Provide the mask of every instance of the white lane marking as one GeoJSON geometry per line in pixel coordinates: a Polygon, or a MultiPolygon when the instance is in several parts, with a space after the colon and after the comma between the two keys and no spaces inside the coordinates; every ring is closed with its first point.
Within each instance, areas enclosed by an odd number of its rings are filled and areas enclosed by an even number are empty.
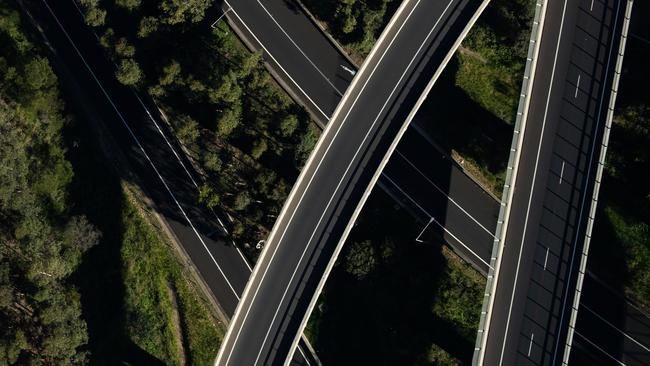
{"type": "Polygon", "coordinates": [[[268,10],[259,0],[257,2],[263,9],[273,21],[282,32],[298,50],[305,58],[317,71],[338,94],[340,96],[344,95],[330,80],[318,67],[306,54],[298,45],[289,35],[268,10]]]}
{"type": "Polygon", "coordinates": [[[575,89],[574,98],[577,98],[578,93],[579,89],[580,82],[581,78],[581,76],[579,73],[577,80],[576,86],[575,89]]]}
{"type": "Polygon", "coordinates": [[[229,8],[224,12],[212,23],[211,28],[215,29],[216,28],[215,25],[230,11],[232,11],[232,9],[229,5],[229,8]]]}
{"type": "Polygon", "coordinates": [[[562,162],[562,163],[560,175],[559,180],[559,184],[562,184],[563,180],[563,176],[565,165],[565,161],[562,162]]]}
{"type": "Polygon", "coordinates": [[[239,296],[210,251],[200,235],[189,218],[171,190],[140,142],[120,112],[87,62],[63,26],[50,7],[46,0],[43,0],[43,2],[77,53],[90,73],[117,114],[145,157],[168,192],[171,196],[180,211],[203,246],[237,299],[239,300],[239,296]]]}
{"type": "MultiPolygon", "coordinates": [[[[326,148],[324,153],[307,183],[306,189],[302,193],[298,203],[294,208],[292,213],[289,218],[289,222],[291,222],[304,196],[306,191],[310,186],[316,174],[333,143],[347,120],[352,108],[355,106],[358,100],[383,59],[391,47],[394,41],[397,37],[417,6],[421,2],[418,0],[415,6],[407,16],[404,22],[400,26],[390,42],[371,71],[369,76],[365,81],[350,107],[326,148]]],[[[248,317],[251,307],[253,301],[256,297],[262,282],[275,256],[286,231],[286,226],[278,244],[275,248],[262,275],[262,279],[256,287],[249,305],[241,304],[247,307],[242,323],[233,342],[235,344],[248,317]]],[[[224,364],[228,364],[234,350],[232,346],[224,364]]],[[[342,100],[338,103],[341,105],[346,101],[342,100]]],[[[224,357],[220,353],[219,358],[224,357]]],[[[240,313],[244,309],[239,309],[240,313]]],[[[296,182],[298,185],[300,182],[296,182]]]]}
{"type": "Polygon", "coordinates": [[[307,366],[311,366],[311,365],[308,359],[302,349],[303,348],[299,346],[297,347],[302,356],[304,360],[307,364],[307,366]]]}
{"type": "MultiPolygon", "coordinates": [[[[329,121],[330,117],[318,106],[300,86],[283,67],[277,60],[273,55],[255,35],[252,31],[234,9],[232,11],[242,24],[253,37],[260,45],[269,56],[278,66],[291,81],[303,94],[322,115],[329,121]]],[[[227,0],[223,0],[227,5],[232,8],[232,7],[227,0]]]]}
{"type": "Polygon", "coordinates": [[[534,334],[532,332],[531,335],[530,340],[527,356],[530,357],[531,352],[534,338],[534,334]]]}
{"type": "MultiPolygon", "coordinates": [[[[602,89],[596,123],[596,127],[595,131],[599,130],[602,119],[602,110],[607,88],[602,87],[602,89]]],[[[609,47],[609,51],[604,80],[608,80],[608,79],[614,46],[615,37],[611,37],[611,42],[609,47]]],[[[596,143],[596,139],[593,138],[588,165],[588,169],[585,177],[590,177],[591,174],[596,143]]],[[[564,309],[566,309],[567,305],[568,295],[570,286],[566,286],[563,297],[562,309],[559,324],[563,324],[565,313],[564,309]]],[[[587,198],[587,190],[585,189],[582,195],[582,202],[580,206],[580,211],[577,222],[580,223],[583,216],[587,198]]],[[[577,230],[572,246],[573,248],[571,256],[570,264],[574,263],[579,239],[577,230]]],[[[617,29],[617,28],[622,0],[619,0],[617,6],[614,18],[614,25],[612,29],[617,29]]],[[[555,344],[555,348],[553,356],[553,360],[556,359],[560,341],[560,337],[557,337],[555,344]]],[[[574,267],[576,266],[571,265],[569,268],[568,279],[572,278],[574,267]]],[[[582,240],[586,239],[583,236],[582,240]]]]}
{"type": "MultiPolygon", "coordinates": [[[[149,117],[156,127],[158,131],[165,141],[190,179],[198,192],[198,186],[193,177],[186,167],[177,153],[168,140],[165,134],[163,133],[158,124],[134,88],[130,88],[149,117]]],[[[239,247],[233,240],[232,243],[242,260],[251,273],[252,272],[252,268],[239,247]]],[[[230,235],[222,220],[212,208],[209,209],[218,222],[225,234],[230,235]]],[[[83,19],[84,19],[84,14],[77,4],[75,0],[71,0],[73,4],[83,19]]],[[[93,29],[93,33],[99,41],[99,38],[93,29]]]]}
{"type": "Polygon", "coordinates": [[[547,97],[542,126],[542,130],[538,146],[532,183],[529,195],[521,242],[520,241],[519,253],[509,308],[503,337],[502,348],[499,361],[499,365],[502,365],[507,341],[507,337],[514,300],[517,290],[517,284],[523,250],[524,241],[527,228],[530,211],[539,162],[542,144],[544,137],[548,111],[555,73],[560,44],[561,42],[567,4],[567,0],[564,1],[562,16],[559,30],[557,43],[555,52],[549,89],[547,97]]]}
{"type": "Polygon", "coordinates": [[[630,340],[637,344],[637,345],[645,350],[645,351],[650,352],[650,348],[643,344],[639,341],[628,334],[611,323],[593,310],[587,306],[583,304],[580,305],[593,314],[606,324],[620,333],[630,340]]]}
{"type": "Polygon", "coordinates": [[[406,197],[422,211],[430,217],[433,221],[435,223],[439,226],[448,234],[455,240],[459,242],[464,248],[478,259],[483,263],[489,268],[493,268],[484,260],[469,247],[451,232],[443,225],[439,222],[426,210],[422,207],[412,198],[391,180],[386,174],[382,175],[387,179],[406,197]]]}
{"type": "Polygon", "coordinates": [[[543,267],[545,271],[547,267],[547,265],[548,257],[550,248],[547,248],[546,254],[545,257],[544,265],[543,267]]]}
{"type": "Polygon", "coordinates": [[[626,364],[620,361],[616,358],[591,341],[588,339],[583,335],[576,330],[576,331],[573,332],[576,334],[595,348],[604,354],[617,363],[622,366],[626,366],[626,364]]]}
{"type": "Polygon", "coordinates": [[[425,180],[429,182],[435,188],[446,197],[466,215],[480,227],[494,238],[496,238],[493,232],[489,230],[484,226],[480,222],[467,212],[464,208],[448,195],[432,181],[422,172],[409,160],[398,150],[395,152],[401,157],[414,169],[421,175],[423,176],[425,180]]]}
{"type": "Polygon", "coordinates": [[[430,217],[430,220],[428,222],[416,238],[415,240],[418,242],[422,243],[423,242],[420,238],[424,233],[429,226],[433,220],[433,217],[430,217]]]}
{"type": "MultiPolygon", "coordinates": [[[[272,327],[282,304],[304,257],[325,215],[344,180],[352,166],[355,160],[374,128],[374,127],[402,81],[434,31],[449,8],[455,0],[451,0],[420,45],[403,72],[379,111],[358,147],[346,168],[334,191],[320,217],[318,222],[311,235],[292,274],[281,299],[259,351],[255,364],[256,366],[258,361],[272,327]]],[[[420,0],[418,1],[409,14],[409,16],[400,27],[382,57],[386,54],[388,50],[408,21],[411,15],[420,3],[420,0]]],[[[309,184],[303,192],[293,212],[292,217],[296,212],[309,187],[309,184]]],[[[286,225],[280,238],[276,248],[280,246],[289,226],[290,225],[286,225]]],[[[365,82],[364,87],[368,84],[381,61],[373,67],[373,71],[365,82]]],[[[310,183],[316,175],[318,168],[327,154],[324,154],[317,168],[309,182],[310,183]]],[[[348,111],[341,125],[346,121],[354,106],[354,103],[348,111]]],[[[362,93],[361,91],[354,101],[356,102],[362,93]]],[[[332,139],[328,148],[332,146],[334,139],[332,139]]],[[[265,276],[266,270],[262,277],[262,282],[265,276]]]]}
{"type": "Polygon", "coordinates": [[[595,0],[591,0],[590,12],[591,11],[593,11],[594,1],[595,0]]]}

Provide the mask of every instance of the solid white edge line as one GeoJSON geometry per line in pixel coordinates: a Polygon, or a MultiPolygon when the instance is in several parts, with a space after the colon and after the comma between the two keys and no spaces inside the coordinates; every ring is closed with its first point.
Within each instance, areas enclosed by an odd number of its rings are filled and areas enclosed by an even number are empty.
{"type": "Polygon", "coordinates": [[[650,348],[639,341],[622,330],[607,320],[592,309],[586,305],[582,304],[579,305],[585,308],[585,309],[593,314],[606,324],[617,331],[636,344],[648,352],[650,352],[650,348]]]}
{"type": "MultiPolygon", "coordinates": [[[[589,209],[593,216],[587,214],[587,222],[583,238],[584,242],[582,250],[583,254],[580,260],[577,280],[573,298],[573,308],[570,312],[568,328],[563,355],[562,362],[568,361],[572,342],[580,295],[591,235],[594,219],[602,173],[609,135],[609,128],[613,114],[613,109],[618,81],[619,61],[622,65],[622,54],[619,52],[614,65],[614,74],[611,89],[603,88],[600,99],[600,103],[596,123],[596,132],[600,125],[606,91],[610,91],[608,110],[605,116],[603,136],[600,142],[602,146],[599,156],[602,161],[597,162],[597,166],[595,174],[591,202],[589,209]]],[[[631,11],[632,1],[627,1],[626,12],[622,26],[618,52],[625,44],[623,35],[627,32],[626,26],[627,10],[631,11]]],[[[606,68],[605,76],[602,82],[607,82],[615,40],[612,35],[606,68]]],[[[595,150],[597,143],[594,137],[592,143],[586,178],[590,175],[593,167],[595,150]]],[[[569,287],[567,286],[564,297],[559,325],[563,323],[569,295],[569,287]]],[[[617,29],[620,11],[624,0],[619,0],[616,7],[616,12],[614,16],[614,25],[611,29],[617,29]]],[[[574,263],[576,254],[577,244],[580,239],[576,231],[570,263],[574,263]]],[[[586,204],[587,198],[586,190],[583,195],[578,222],[581,222],[586,204]]],[[[555,348],[553,356],[555,362],[560,344],[559,336],[555,343],[555,348]]],[[[570,266],[568,278],[572,277],[574,266],[570,266]]]]}
{"type": "MultiPolygon", "coordinates": [[[[298,335],[304,330],[310,313],[311,314],[328,276],[332,269],[346,239],[354,223],[381,174],[381,172],[395,150],[401,138],[418,110],[447,64],[452,57],[471,28],[490,1],[491,0],[484,0],[475,13],[467,24],[454,44],[443,60],[440,66],[436,71],[419,98],[400,129],[396,138],[390,146],[379,167],[357,207],[340,240],[333,256],[328,263],[325,274],[319,282],[317,290],[311,300],[307,311],[300,325],[298,335]]],[[[295,346],[298,341],[297,335],[292,346],[292,352],[284,365],[289,366],[289,361],[295,350],[295,346]]]]}
{"type": "Polygon", "coordinates": [[[135,141],[147,160],[174,201],[199,240],[216,266],[237,299],[239,300],[237,293],[226,276],[205,243],[171,190],[151,159],[118,109],[84,58],[75,44],[50,7],[46,0],[42,0],[45,5],[48,9],[67,38],[81,59],[108,100],[135,141]]]}
{"type": "Polygon", "coordinates": [[[626,366],[626,364],[620,361],[610,354],[597,345],[593,342],[588,339],[583,335],[577,331],[574,332],[583,339],[602,353],[609,357],[611,359],[618,363],[618,364],[622,366],[626,366]]]}
{"type": "MultiPolygon", "coordinates": [[[[313,163],[317,159],[316,154],[326,143],[326,141],[331,133],[338,134],[339,129],[335,130],[332,123],[328,123],[317,143],[304,166],[287,199],[279,215],[267,241],[271,242],[282,224],[282,220],[290,208],[290,203],[295,195],[299,194],[300,187],[303,180],[310,174],[308,169],[313,163]]],[[[378,47],[373,47],[369,55],[364,61],[361,67],[336,108],[331,119],[335,119],[338,115],[342,111],[346,101],[352,94],[357,85],[370,66],[370,61],[374,59],[374,55],[378,52],[378,47]]],[[[248,292],[253,288],[253,281],[262,267],[268,267],[263,263],[266,256],[268,256],[270,246],[266,245],[261,254],[250,278],[244,290],[242,298],[246,299],[248,292]]],[[[390,29],[411,0],[405,0],[400,5],[395,14],[391,19],[375,45],[382,44],[387,34],[386,29],[390,29]]],[[[234,328],[230,326],[227,331],[214,364],[217,365],[223,356],[224,347],[230,338],[234,328]]],[[[244,301],[240,301],[237,306],[231,325],[237,322],[242,312],[241,308],[245,306],[244,301]]]]}
{"type": "MultiPolygon", "coordinates": [[[[162,131],[155,119],[153,117],[149,110],[139,96],[137,92],[133,87],[129,87],[138,100],[141,105],[149,117],[156,127],[161,136],[163,137],[166,143],[194,185],[198,191],[198,186],[196,182],[177,153],[168,140],[166,136],[162,131]]],[[[253,270],[237,244],[233,240],[232,242],[233,245],[248,269],[251,271],[253,270]]],[[[217,220],[223,231],[227,234],[229,233],[220,217],[216,213],[211,207],[210,210],[217,220]]],[[[82,11],[75,0],[71,0],[73,4],[83,19],[84,15],[82,11]]],[[[98,40],[100,38],[93,31],[93,32],[98,40]]],[[[226,14],[224,13],[222,16],[226,14]]]]}
{"type": "Polygon", "coordinates": [[[499,360],[499,365],[503,364],[503,358],[507,342],[507,338],[514,299],[517,292],[517,284],[527,229],[528,221],[537,174],[541,150],[543,143],[546,130],[546,124],[550,102],[550,98],[553,90],[557,59],[561,42],[567,4],[567,0],[564,3],[561,21],[557,39],[557,42],[550,81],[549,90],[547,94],[546,103],[541,130],[541,134],[538,145],[535,163],[527,207],[521,241],[519,245],[519,252],[511,296],[505,330],[503,336],[502,348],[499,360]]]}
{"type": "MultiPolygon", "coordinates": [[[[306,253],[325,215],[345,178],[377,122],[383,113],[398,87],[409,70],[425,44],[454,0],[451,0],[447,7],[420,45],[403,72],[366,133],[362,141],[359,145],[337,185],[334,192],[330,198],[317,223],[305,247],[288,283],[270,324],[255,362],[256,366],[262,352],[271,329],[279,312],[281,306],[306,253]]],[[[372,78],[374,72],[379,66],[384,55],[386,55],[393,43],[395,41],[421,1],[417,0],[417,2],[393,38],[377,64],[364,85],[367,85],[372,78]]],[[[355,106],[358,99],[364,89],[362,89],[352,105],[341,124],[342,127],[352,110],[355,106]]],[[[308,190],[310,184],[308,184],[299,201],[293,214],[295,214],[300,206],[302,199],[308,190]]],[[[284,236],[290,225],[287,225],[277,245],[276,249],[280,247],[284,236]]],[[[327,154],[327,150],[321,161],[321,164],[327,154]]],[[[313,179],[318,171],[317,169],[311,179],[313,179]]],[[[293,215],[292,216],[289,222],[293,220],[293,215]]],[[[330,146],[334,143],[333,139],[330,146]]],[[[251,301],[253,303],[254,297],[251,301]]],[[[262,280],[264,279],[264,274],[262,280]]]]}
{"type": "MultiPolygon", "coordinates": [[[[273,55],[264,45],[257,37],[233,8],[232,12],[239,20],[242,24],[269,56],[274,62],[284,73],[291,81],[323,116],[328,120],[331,119],[309,96],[301,87],[282,66],[273,55]]],[[[227,0],[223,0],[225,4],[232,8],[230,4],[227,0]]]]}
{"type": "Polygon", "coordinates": [[[489,230],[484,226],[468,212],[459,204],[440,188],[432,181],[422,172],[409,160],[398,150],[395,152],[401,157],[427,181],[437,190],[445,196],[451,202],[456,206],[467,216],[492,237],[496,238],[493,232],[489,230]]]}
{"type": "Polygon", "coordinates": [[[429,216],[430,220],[437,224],[439,226],[455,240],[459,243],[468,251],[477,258],[489,268],[493,268],[484,260],[462,241],[437,220],[426,210],[422,207],[412,198],[398,186],[397,186],[393,180],[388,177],[389,176],[384,175],[384,177],[390,181],[398,190],[412,202],[422,211],[429,216]]]}
{"type": "Polygon", "coordinates": [[[522,82],[522,91],[517,113],[517,118],[515,125],[508,164],[511,173],[506,175],[506,181],[504,185],[504,194],[501,200],[501,206],[497,223],[496,236],[491,259],[494,263],[494,270],[488,274],[486,286],[479,324],[472,365],[482,365],[485,354],[486,345],[491,323],[491,317],[494,305],[496,290],[499,278],[499,272],[501,265],[510,212],[510,208],[518,173],[518,168],[526,125],[531,93],[535,78],[540,41],[543,33],[547,3],[547,0],[537,0],[535,6],[535,13],[531,27],[531,33],[527,55],[526,68],[522,82]]]}
{"type": "Polygon", "coordinates": [[[277,26],[281,31],[308,61],[327,82],[338,94],[340,96],[344,95],[343,94],[316,65],[306,54],[290,36],[276,20],[264,5],[258,0],[257,2],[263,9],[277,26]]]}

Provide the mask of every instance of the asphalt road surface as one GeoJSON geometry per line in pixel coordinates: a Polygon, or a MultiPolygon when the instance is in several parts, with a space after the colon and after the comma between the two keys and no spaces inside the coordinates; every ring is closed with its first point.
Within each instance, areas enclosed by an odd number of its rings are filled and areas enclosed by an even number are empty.
{"type": "Polygon", "coordinates": [[[346,94],[302,172],[276,223],[236,312],[217,359],[217,365],[272,365],[283,364],[292,351],[296,336],[302,329],[310,308],[345,237],[384,158],[418,99],[470,19],[482,3],[478,1],[452,0],[448,2],[416,1],[405,2],[393,18],[394,26],[389,26],[346,94]]]}
{"type": "Polygon", "coordinates": [[[574,296],[579,260],[584,238],[598,155],[602,138],[619,40],[625,1],[615,0],[601,1],[581,0],[577,1],[549,1],[541,41],[522,149],[506,235],[491,313],[483,364],[488,365],[551,365],[560,363],[563,356],[570,312],[574,296]]]}
{"type": "MultiPolygon", "coordinates": [[[[221,21],[226,18],[254,50],[261,50],[275,77],[295,99],[308,109],[322,126],[326,125],[357,70],[306,15],[296,2],[283,0],[249,0],[231,1],[227,0],[222,3],[222,13],[212,15],[221,21]]],[[[481,196],[489,197],[451,158],[429,141],[424,132],[412,126],[400,141],[396,154],[391,158],[380,179],[379,186],[403,205],[414,207],[411,212],[424,226],[431,220],[426,234],[433,233],[450,243],[455,251],[486,275],[488,264],[470,249],[470,240],[474,246],[484,247],[489,258],[493,239],[487,231],[476,235],[472,232],[455,239],[446,226],[457,228],[465,226],[475,221],[466,209],[470,205],[479,216],[488,208],[491,226],[485,229],[493,232],[498,214],[498,207],[493,211],[493,205],[483,206],[474,204],[474,198],[481,196]],[[460,206],[453,202],[463,202],[460,206]]]]}
{"type": "MultiPolygon", "coordinates": [[[[93,33],[85,25],[72,0],[51,1],[35,0],[28,3],[30,12],[43,28],[59,62],[59,68],[67,70],[67,78],[61,82],[69,90],[79,87],[82,91],[84,100],[76,100],[95,113],[97,119],[102,121],[118,148],[124,162],[135,176],[122,172],[125,178],[139,185],[147,194],[180,244],[226,316],[233,314],[251,272],[251,267],[236,246],[228,239],[217,213],[200,207],[197,203],[197,186],[198,176],[155,109],[146,98],[138,96],[133,90],[120,84],[115,80],[113,65],[106,60],[93,33]]],[[[317,365],[310,352],[303,352],[305,346],[301,344],[294,365],[317,365]]]]}

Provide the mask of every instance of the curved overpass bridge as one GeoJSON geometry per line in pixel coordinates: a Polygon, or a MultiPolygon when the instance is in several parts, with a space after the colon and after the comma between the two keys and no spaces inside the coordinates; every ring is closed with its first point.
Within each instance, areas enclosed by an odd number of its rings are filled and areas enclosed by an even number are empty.
{"type": "Polygon", "coordinates": [[[216,361],[216,365],[275,365],[289,362],[309,314],[349,231],[383,168],[420,104],[466,33],[489,1],[464,0],[431,1],[427,0],[404,0],[343,97],[292,191],[271,233],[264,250],[246,287],[216,361]]]}

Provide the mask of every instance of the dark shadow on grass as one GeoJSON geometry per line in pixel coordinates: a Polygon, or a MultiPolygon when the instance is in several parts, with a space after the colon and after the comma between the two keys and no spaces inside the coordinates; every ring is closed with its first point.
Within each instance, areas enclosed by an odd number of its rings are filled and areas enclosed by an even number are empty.
{"type": "Polygon", "coordinates": [[[427,364],[427,355],[433,343],[438,344],[455,357],[468,363],[471,359],[472,344],[462,336],[454,326],[435,316],[431,310],[435,301],[435,288],[442,278],[445,261],[440,246],[416,243],[410,235],[412,222],[407,215],[386,211],[386,207],[392,207],[389,198],[379,191],[371,197],[358,224],[351,234],[328,281],[319,309],[319,329],[315,346],[323,363],[328,365],[414,365],[427,364]],[[380,259],[377,266],[365,277],[360,279],[345,271],[345,259],[352,243],[370,239],[380,259]],[[386,244],[387,237],[392,244],[386,244]]]}
{"type": "Polygon", "coordinates": [[[458,69],[458,64],[455,57],[447,66],[436,83],[416,116],[417,123],[425,128],[436,142],[449,153],[453,148],[463,156],[471,158],[491,173],[498,176],[504,174],[507,163],[513,130],[513,126],[506,123],[483,108],[469,97],[465,92],[456,86],[454,78],[458,69]]]}
{"type": "Polygon", "coordinates": [[[92,364],[117,364],[126,349],[124,327],[123,297],[125,292],[121,270],[122,264],[120,252],[122,240],[123,225],[121,219],[124,202],[119,180],[114,174],[105,174],[113,169],[107,164],[88,130],[88,126],[84,126],[85,121],[78,121],[70,133],[76,141],[80,141],[77,148],[71,149],[70,156],[75,172],[75,177],[71,190],[72,200],[77,203],[74,209],[78,214],[83,214],[103,233],[100,242],[85,255],[82,263],[76,273],[74,280],[80,291],[83,313],[88,326],[90,358],[92,364]]]}

